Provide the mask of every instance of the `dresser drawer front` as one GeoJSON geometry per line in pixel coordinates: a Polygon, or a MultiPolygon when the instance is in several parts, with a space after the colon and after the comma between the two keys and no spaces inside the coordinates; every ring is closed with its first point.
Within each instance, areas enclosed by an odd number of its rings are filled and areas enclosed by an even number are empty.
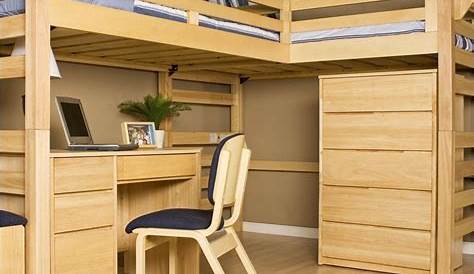
{"type": "Polygon", "coordinates": [[[54,241],[54,274],[80,274],[103,273],[116,273],[116,258],[114,242],[114,230],[110,227],[60,234],[55,235],[54,241]]]}
{"type": "Polygon", "coordinates": [[[54,190],[56,194],[61,193],[100,190],[113,189],[114,181],[115,178],[114,173],[115,169],[113,157],[81,157],[77,158],[58,158],[54,160],[54,190]]]}
{"type": "Polygon", "coordinates": [[[433,114],[430,112],[378,112],[374,113],[327,113],[323,114],[323,129],[322,144],[324,149],[369,149],[392,150],[432,150],[433,136],[433,114]]]}
{"type": "Polygon", "coordinates": [[[56,233],[70,231],[106,226],[113,225],[115,212],[115,191],[100,191],[96,192],[71,194],[67,194],[56,196],[54,200],[54,229],[56,233]]]}
{"type": "Polygon", "coordinates": [[[372,111],[432,111],[437,81],[436,73],[425,73],[423,74],[418,74],[382,76],[354,77],[348,77],[322,80],[324,89],[324,99],[323,112],[349,112],[372,111]]]}
{"type": "Polygon", "coordinates": [[[429,232],[413,230],[389,228],[381,227],[339,223],[326,222],[322,222],[322,256],[326,257],[356,261],[394,266],[428,270],[430,269],[431,235],[429,232]]]}
{"type": "Polygon", "coordinates": [[[323,151],[322,155],[323,161],[323,167],[321,172],[323,183],[327,185],[373,187],[403,189],[428,190],[432,190],[433,170],[433,163],[432,152],[412,151],[371,151],[349,150],[332,150],[328,149],[323,151]]]}
{"type": "Polygon", "coordinates": [[[431,211],[432,193],[427,191],[419,191],[369,188],[343,187],[334,186],[322,186],[322,220],[327,221],[342,222],[403,228],[426,230],[431,230],[431,211]]]}
{"type": "Polygon", "coordinates": [[[140,156],[124,156],[118,157],[117,162],[118,169],[117,169],[119,181],[130,180],[137,180],[172,177],[188,176],[192,176],[196,174],[196,158],[195,154],[183,154],[181,155],[162,155],[140,156]]]}

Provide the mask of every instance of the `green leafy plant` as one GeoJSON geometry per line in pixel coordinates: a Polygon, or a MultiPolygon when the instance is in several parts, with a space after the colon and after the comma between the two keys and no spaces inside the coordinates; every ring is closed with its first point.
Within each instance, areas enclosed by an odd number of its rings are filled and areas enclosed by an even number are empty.
{"type": "Polygon", "coordinates": [[[187,111],[192,109],[186,104],[171,101],[171,100],[161,95],[151,96],[153,95],[147,95],[142,102],[130,101],[126,101],[122,103],[118,106],[120,112],[134,117],[141,121],[148,122],[154,122],[156,129],[159,129],[161,122],[167,118],[175,117],[179,116],[181,111],[187,111]]]}

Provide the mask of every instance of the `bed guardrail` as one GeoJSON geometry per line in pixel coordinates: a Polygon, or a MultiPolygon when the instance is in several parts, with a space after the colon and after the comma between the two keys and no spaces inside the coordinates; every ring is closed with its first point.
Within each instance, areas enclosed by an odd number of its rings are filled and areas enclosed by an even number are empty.
{"type": "Polygon", "coordinates": [[[424,20],[426,24],[426,31],[437,31],[437,17],[436,0],[425,0],[424,6],[420,7],[403,8],[391,10],[383,10],[384,5],[380,5],[384,0],[337,0],[333,1],[315,0],[292,0],[291,5],[292,12],[298,11],[337,8],[353,8],[354,12],[347,15],[335,16],[330,15],[331,11],[328,12],[329,16],[321,17],[314,19],[309,19],[298,21],[292,21],[291,26],[292,32],[301,32],[322,30],[340,28],[387,24],[414,21],[420,21],[424,20]],[[367,13],[359,13],[357,7],[370,4],[377,4],[381,7],[378,11],[376,7],[367,13]]]}
{"type": "MultiPolygon", "coordinates": [[[[198,15],[203,15],[223,20],[256,27],[272,31],[281,33],[288,29],[285,25],[285,21],[281,19],[272,18],[265,15],[256,13],[242,9],[219,5],[205,1],[187,0],[145,0],[148,2],[182,10],[185,10],[188,14],[188,23],[197,25],[199,22],[198,15]]],[[[290,13],[289,0],[258,0],[251,2],[267,6],[281,11],[280,13],[285,12],[290,13]],[[284,4],[288,1],[288,5],[284,4]]]]}

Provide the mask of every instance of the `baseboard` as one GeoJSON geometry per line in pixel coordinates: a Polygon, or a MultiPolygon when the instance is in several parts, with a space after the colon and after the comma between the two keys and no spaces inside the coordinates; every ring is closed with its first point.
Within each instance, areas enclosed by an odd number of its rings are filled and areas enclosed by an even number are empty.
{"type": "Polygon", "coordinates": [[[472,255],[474,255],[474,242],[464,242],[463,249],[463,254],[472,255]]]}
{"type": "MultiPolygon", "coordinates": [[[[247,222],[243,222],[243,231],[248,232],[258,233],[265,234],[286,236],[293,237],[316,239],[318,238],[318,228],[311,228],[294,226],[280,225],[263,223],[247,222]]],[[[463,249],[463,254],[474,255],[474,242],[464,242],[463,249]]]]}
{"type": "Polygon", "coordinates": [[[265,234],[278,235],[295,237],[306,238],[317,239],[318,235],[318,231],[317,228],[311,228],[294,226],[280,225],[263,223],[247,222],[243,222],[243,231],[247,232],[251,232],[265,234]]]}

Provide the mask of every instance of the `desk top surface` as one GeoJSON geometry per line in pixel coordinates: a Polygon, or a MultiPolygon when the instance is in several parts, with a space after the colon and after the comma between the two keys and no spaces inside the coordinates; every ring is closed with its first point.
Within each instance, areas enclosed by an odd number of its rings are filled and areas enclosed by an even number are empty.
{"type": "Polygon", "coordinates": [[[57,158],[80,157],[93,157],[116,156],[129,156],[152,155],[159,155],[182,154],[191,154],[200,153],[202,149],[200,148],[167,148],[163,149],[141,149],[129,151],[80,151],[58,150],[51,150],[50,154],[50,158],[57,158]]]}

